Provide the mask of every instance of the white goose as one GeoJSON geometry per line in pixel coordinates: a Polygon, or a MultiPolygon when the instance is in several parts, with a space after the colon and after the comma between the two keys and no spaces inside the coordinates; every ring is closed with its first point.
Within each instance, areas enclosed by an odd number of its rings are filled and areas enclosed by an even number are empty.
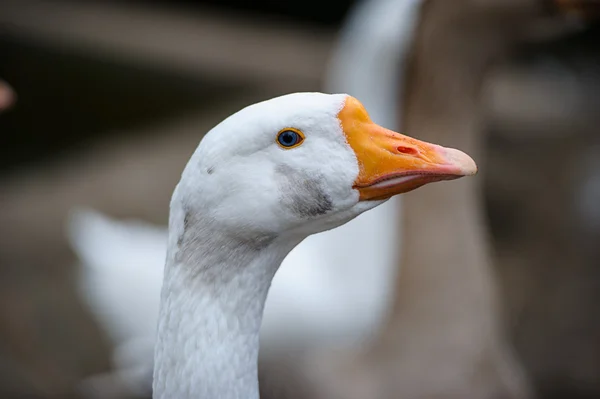
{"type": "MultiPolygon", "coordinates": [[[[379,325],[389,307],[401,243],[399,198],[394,198],[371,212],[337,229],[311,236],[291,252],[275,277],[265,308],[265,314],[261,331],[262,351],[275,351],[282,347],[326,344],[347,345],[366,339],[379,325]],[[364,273],[364,264],[370,264],[369,274],[364,273]],[[373,249],[368,252],[361,250],[365,245],[373,249]]],[[[68,224],[70,240],[83,265],[79,284],[82,295],[118,346],[115,356],[118,381],[126,383],[132,392],[144,394],[149,386],[158,302],[166,250],[166,229],[140,222],[117,221],[90,209],[75,213],[68,224]]],[[[422,0],[372,0],[360,3],[346,23],[334,52],[325,82],[327,92],[345,91],[360,99],[371,112],[373,120],[383,126],[398,129],[400,122],[401,81],[403,62],[409,50],[418,19],[422,0]]],[[[114,378],[96,380],[114,386],[114,378]]]]}
{"type": "MultiPolygon", "coordinates": [[[[252,105],[231,116],[207,133],[184,170],[171,200],[167,257],[162,289],[155,354],[153,393],[155,398],[259,398],[257,368],[260,328],[266,297],[275,273],[288,253],[309,235],[337,227],[382,203],[391,196],[409,191],[428,183],[475,174],[477,169],[473,160],[462,152],[409,138],[374,124],[359,101],[345,94],[295,93],[252,105]],[[245,127],[241,135],[239,126],[245,127]]],[[[363,244],[361,250],[370,254],[371,248],[363,244]]],[[[365,265],[365,276],[370,268],[365,265]]]]}

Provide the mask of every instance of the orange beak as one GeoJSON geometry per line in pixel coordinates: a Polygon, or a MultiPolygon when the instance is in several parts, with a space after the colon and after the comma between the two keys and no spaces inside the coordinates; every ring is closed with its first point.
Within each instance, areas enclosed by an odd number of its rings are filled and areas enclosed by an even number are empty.
{"type": "Polygon", "coordinates": [[[429,183],[477,174],[477,166],[469,156],[462,152],[417,140],[382,127],[372,122],[366,110],[358,100],[349,96],[343,108],[338,115],[348,142],[355,153],[359,164],[359,174],[353,186],[359,191],[361,201],[370,200],[383,200],[395,195],[408,192],[429,183]]]}

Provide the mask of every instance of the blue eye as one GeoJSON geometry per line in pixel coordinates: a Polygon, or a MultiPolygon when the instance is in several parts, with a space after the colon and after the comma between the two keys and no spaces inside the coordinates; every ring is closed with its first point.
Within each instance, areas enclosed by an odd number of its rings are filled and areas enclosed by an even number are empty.
{"type": "Polygon", "coordinates": [[[284,130],[280,131],[277,137],[277,141],[280,146],[287,149],[292,148],[301,144],[304,139],[304,137],[301,132],[295,130],[289,129],[284,130]]]}

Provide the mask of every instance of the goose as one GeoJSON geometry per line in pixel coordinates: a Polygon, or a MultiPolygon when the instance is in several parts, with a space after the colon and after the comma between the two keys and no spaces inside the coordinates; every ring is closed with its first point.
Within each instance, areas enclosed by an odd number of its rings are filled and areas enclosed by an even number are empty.
{"type": "MultiPolygon", "coordinates": [[[[173,194],[170,207],[168,245],[161,295],[154,360],[153,398],[259,398],[257,369],[260,326],[265,303],[271,282],[280,264],[290,251],[309,235],[336,228],[384,202],[392,196],[408,192],[429,183],[474,175],[477,171],[475,161],[463,152],[414,139],[384,128],[372,122],[365,108],[357,99],[346,94],[294,93],[251,105],[230,116],[207,133],[190,159],[173,194]]],[[[363,244],[362,250],[368,252],[372,249],[363,244]]],[[[365,263],[365,274],[369,273],[369,265],[365,263]]]]}
{"type": "MultiPolygon", "coordinates": [[[[366,340],[373,335],[388,313],[393,292],[397,258],[403,244],[399,226],[401,198],[395,197],[368,213],[336,229],[312,235],[291,251],[276,274],[266,303],[261,332],[261,353],[276,353],[295,348],[312,347],[350,347],[366,340]],[[365,262],[371,265],[368,276],[363,271],[365,262]],[[364,244],[374,249],[368,253],[362,250],[364,244]]],[[[145,396],[149,391],[158,307],[166,249],[166,228],[137,220],[118,220],[95,210],[83,207],[73,211],[67,223],[68,239],[81,264],[78,286],[82,298],[116,345],[113,356],[114,371],[107,374],[95,375],[85,380],[86,391],[103,390],[121,383],[130,395],[145,396]]],[[[402,102],[402,66],[410,50],[422,0],[377,0],[361,2],[345,24],[332,54],[325,78],[324,88],[330,92],[344,91],[360,99],[370,112],[371,118],[380,125],[398,130],[402,117],[397,111],[402,102]]]]}

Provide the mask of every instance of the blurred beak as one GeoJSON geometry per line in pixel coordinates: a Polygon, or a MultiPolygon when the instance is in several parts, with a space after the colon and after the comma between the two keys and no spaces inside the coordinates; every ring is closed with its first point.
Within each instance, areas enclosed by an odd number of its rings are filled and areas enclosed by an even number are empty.
{"type": "Polygon", "coordinates": [[[395,195],[408,192],[429,183],[445,180],[450,180],[476,174],[477,167],[474,161],[466,154],[458,150],[447,148],[417,140],[382,127],[371,121],[365,109],[359,101],[349,95],[344,107],[338,115],[348,142],[356,154],[359,166],[359,174],[354,184],[360,195],[360,200],[383,200],[395,195]]]}
{"type": "Polygon", "coordinates": [[[1,80],[0,81],[0,112],[4,111],[12,106],[15,100],[15,95],[13,91],[9,85],[1,80]]]}
{"type": "Polygon", "coordinates": [[[551,0],[555,8],[561,13],[568,15],[574,15],[583,19],[592,20],[590,19],[600,18],[600,0],[551,0]]]}

